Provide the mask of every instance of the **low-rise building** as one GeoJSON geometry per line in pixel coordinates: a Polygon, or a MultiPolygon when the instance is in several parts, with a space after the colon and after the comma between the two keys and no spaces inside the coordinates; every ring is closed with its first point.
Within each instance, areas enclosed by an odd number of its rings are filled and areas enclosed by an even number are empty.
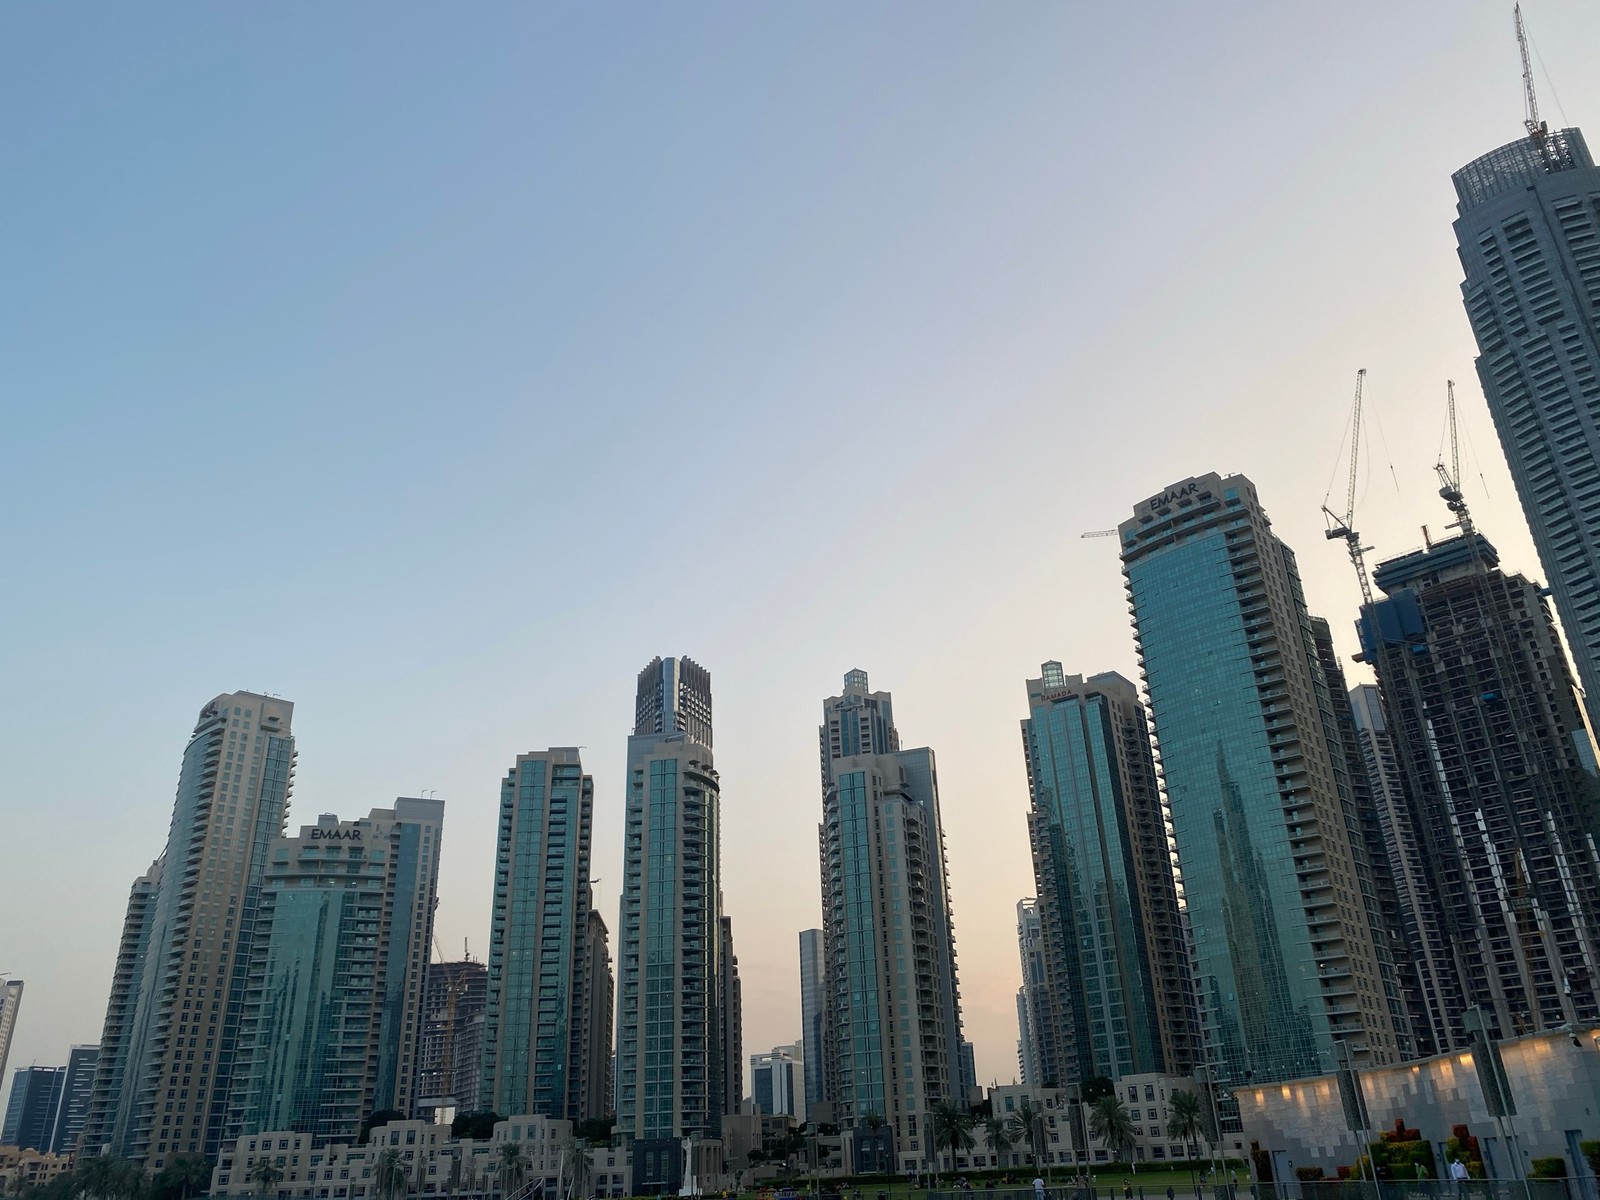
{"type": "Polygon", "coordinates": [[[379,1200],[391,1190],[382,1186],[391,1161],[403,1166],[409,1194],[419,1197],[449,1196],[461,1200],[508,1200],[518,1194],[533,1195],[542,1179],[546,1197],[565,1193],[572,1180],[575,1153],[581,1149],[589,1161],[584,1193],[600,1197],[619,1197],[628,1194],[628,1165],[626,1151],[590,1147],[574,1140],[571,1121],[535,1116],[513,1116],[497,1123],[489,1141],[451,1138],[449,1127],[420,1121],[395,1121],[372,1130],[367,1145],[333,1144],[316,1146],[310,1133],[272,1132],[243,1136],[223,1151],[214,1170],[211,1197],[271,1196],[281,1200],[379,1200]],[[522,1165],[508,1173],[509,1145],[519,1148],[522,1165]]]}
{"type": "Polygon", "coordinates": [[[27,1187],[43,1186],[72,1168],[73,1155],[51,1153],[7,1145],[0,1147],[0,1194],[18,1196],[27,1187]]]}

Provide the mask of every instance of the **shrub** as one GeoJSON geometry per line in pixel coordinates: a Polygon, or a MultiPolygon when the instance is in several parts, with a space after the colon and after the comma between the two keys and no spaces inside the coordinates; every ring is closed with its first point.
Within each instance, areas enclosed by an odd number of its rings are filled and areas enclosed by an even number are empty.
{"type": "Polygon", "coordinates": [[[1296,1179],[1302,1182],[1314,1182],[1324,1179],[1324,1172],[1321,1166],[1303,1166],[1294,1168],[1296,1179]]]}
{"type": "Polygon", "coordinates": [[[1567,1174],[1567,1164],[1562,1156],[1534,1158],[1531,1163],[1531,1174],[1533,1178],[1546,1179],[1564,1178],[1567,1174]]]}
{"type": "Polygon", "coordinates": [[[1590,1168],[1596,1175],[1600,1175],[1600,1140],[1585,1140],[1580,1143],[1580,1150],[1589,1164],[1590,1168]]]}

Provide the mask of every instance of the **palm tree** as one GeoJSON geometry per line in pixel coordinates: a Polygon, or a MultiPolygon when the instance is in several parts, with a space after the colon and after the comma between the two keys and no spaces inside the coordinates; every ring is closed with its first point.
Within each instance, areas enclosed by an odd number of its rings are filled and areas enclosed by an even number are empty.
{"type": "Polygon", "coordinates": [[[500,1146],[501,1172],[501,1190],[502,1200],[508,1200],[521,1186],[529,1163],[518,1142],[506,1142],[500,1146]]]}
{"type": "Polygon", "coordinates": [[[268,1158],[262,1158],[251,1167],[247,1175],[248,1179],[270,1193],[276,1195],[276,1184],[283,1178],[283,1172],[268,1158]]]}
{"type": "Polygon", "coordinates": [[[586,1197],[591,1180],[591,1161],[589,1155],[589,1145],[586,1139],[574,1137],[568,1139],[562,1146],[563,1169],[567,1176],[567,1189],[563,1196],[582,1200],[586,1197]]]}
{"type": "Polygon", "coordinates": [[[403,1196],[407,1190],[410,1182],[408,1170],[401,1151],[395,1148],[391,1148],[384,1151],[377,1160],[374,1178],[378,1194],[389,1200],[395,1200],[396,1196],[403,1196]]]}
{"type": "Polygon", "coordinates": [[[1122,1101],[1113,1094],[1099,1097],[1091,1106],[1088,1124],[1091,1135],[1101,1140],[1115,1156],[1125,1161],[1130,1160],[1133,1126],[1131,1116],[1122,1101]],[[1124,1158],[1124,1151],[1130,1152],[1124,1158]]]}
{"type": "Polygon", "coordinates": [[[1011,1144],[1026,1141],[1032,1151],[1036,1172],[1041,1162],[1043,1134],[1043,1112],[1030,1097],[1022,1097],[1008,1124],[1011,1144]]]}
{"type": "Polygon", "coordinates": [[[932,1114],[932,1139],[937,1147],[949,1146],[952,1155],[951,1170],[955,1172],[957,1155],[963,1150],[970,1150],[975,1143],[971,1132],[973,1120],[969,1112],[960,1106],[946,1100],[935,1105],[932,1114]]]}
{"type": "Polygon", "coordinates": [[[998,1158],[1003,1157],[1015,1141],[1010,1128],[1003,1118],[992,1115],[983,1120],[983,1126],[987,1143],[990,1150],[998,1158]]]}
{"type": "Polygon", "coordinates": [[[1173,1091],[1169,1099],[1170,1118],[1168,1128],[1168,1136],[1185,1143],[1190,1149],[1190,1164],[1192,1183],[1194,1180],[1198,1141],[1205,1128],[1201,1113],[1200,1099],[1196,1093],[1184,1090],[1173,1091]]]}

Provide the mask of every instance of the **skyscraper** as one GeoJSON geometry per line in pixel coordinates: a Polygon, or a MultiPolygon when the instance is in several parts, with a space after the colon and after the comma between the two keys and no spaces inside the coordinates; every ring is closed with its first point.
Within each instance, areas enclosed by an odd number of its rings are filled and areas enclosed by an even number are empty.
{"type": "Polygon", "coordinates": [[[76,1151],[85,1126],[99,1058],[99,1047],[95,1045],[75,1045],[70,1048],[61,1097],[48,1149],[55,1153],[68,1154],[76,1151]]]}
{"type": "Polygon", "coordinates": [[[1462,294],[1479,350],[1477,371],[1585,690],[1591,726],[1600,730],[1600,376],[1600,173],[1578,129],[1539,131],[1492,151],[1454,173],[1459,215],[1454,225],[1464,276],[1462,294]]]}
{"type": "Polygon", "coordinates": [[[228,1139],[276,1129],[310,1133],[317,1144],[356,1137],[365,1118],[378,1110],[410,1113],[417,1093],[418,1031],[425,969],[431,947],[444,803],[435,799],[401,798],[352,822],[325,814],[294,837],[275,838],[258,909],[238,1040],[228,1139]]]}
{"type": "Polygon", "coordinates": [[[589,1027],[589,973],[590,849],[594,799],[592,778],[584,773],[579,750],[569,747],[519,755],[502,783],[495,883],[489,944],[487,1005],[484,1032],[483,1104],[501,1114],[535,1114],[557,1119],[581,1119],[595,1107],[590,1093],[604,1084],[589,1077],[589,1027]]]}
{"type": "Polygon", "coordinates": [[[622,896],[618,932],[617,1132],[635,1142],[633,1189],[656,1189],[681,1183],[681,1152],[676,1138],[717,1135],[726,1091],[724,1048],[728,1041],[720,871],[720,787],[711,749],[711,695],[709,674],[688,659],[656,659],[640,673],[634,734],[629,738],[622,896]]]}
{"type": "Polygon", "coordinates": [[[1248,478],[1209,474],[1180,481],[1140,504],[1118,530],[1140,656],[1168,793],[1170,813],[1192,931],[1206,1057],[1223,1081],[1265,1081],[1323,1073],[1335,1065],[1334,1042],[1345,1041],[1356,1064],[1396,1062],[1398,1051],[1383,977],[1347,818],[1349,798],[1334,769],[1327,700],[1294,555],[1273,533],[1248,478]]]}
{"type": "Polygon", "coordinates": [[[91,1090],[82,1141],[85,1152],[92,1154],[108,1152],[124,1138],[130,1113],[120,1103],[129,1065],[133,1019],[145,970],[155,901],[165,854],[132,884],[116,959],[94,1083],[91,1090]]]}
{"type": "Polygon", "coordinates": [[[825,700],[820,736],[824,815],[820,826],[827,1018],[827,1088],[838,1124],[856,1128],[879,1116],[892,1136],[892,1160],[904,1171],[934,1159],[938,1148],[929,1142],[932,1110],[941,1102],[961,1102],[961,1023],[953,933],[934,754],[929,748],[901,750],[889,693],[871,693],[866,672],[854,669],[846,675],[843,693],[825,700]]]}
{"type": "Polygon", "coordinates": [[[1362,613],[1363,653],[1377,674],[1411,820],[1399,842],[1416,847],[1413,871],[1423,879],[1420,957],[1428,979],[1429,1025],[1441,1051],[1468,1043],[1463,1014],[1474,1006],[1488,1010],[1498,1037],[1600,1019],[1600,871],[1600,784],[1594,777],[1594,754],[1556,631],[1537,583],[1501,571],[1494,546],[1468,526],[1462,535],[1378,565],[1373,580],[1386,595],[1362,613]]]}
{"type": "Polygon", "coordinates": [[[720,1115],[733,1114],[740,1112],[743,1097],[742,985],[739,974],[737,956],[734,950],[731,917],[722,915],[719,924],[721,983],[719,989],[719,1015],[720,1059],[723,1071],[720,1115]]]}
{"type": "Polygon", "coordinates": [[[483,1112],[482,1091],[484,1029],[487,983],[487,966],[469,958],[458,961],[431,962],[427,967],[423,1003],[417,1094],[420,1100],[453,1101],[458,1113],[483,1112]]]}
{"type": "Polygon", "coordinates": [[[826,1099],[824,1083],[824,1061],[826,996],[823,930],[810,928],[799,932],[799,953],[804,1085],[804,1109],[813,1114],[826,1099]]]}
{"type": "Polygon", "coordinates": [[[1091,1078],[1186,1070],[1193,1064],[1193,1006],[1164,806],[1144,714],[1134,683],[1113,672],[1089,677],[1064,675],[1060,662],[1047,662],[1039,678],[1027,681],[1029,715],[1021,724],[1030,795],[1029,826],[1046,971],[1047,1015],[1041,1025],[1042,1081],[1063,1088],[1091,1078]]]}
{"type": "Polygon", "coordinates": [[[24,981],[19,979],[6,979],[0,986],[0,1082],[5,1078],[5,1070],[24,987],[24,981]]]}
{"type": "Polygon", "coordinates": [[[1043,939],[1043,930],[1036,898],[1025,898],[1016,905],[1018,946],[1021,963],[1022,983],[1016,998],[1018,1022],[1018,1065],[1021,1081],[1035,1087],[1056,1085],[1049,1081],[1043,1065],[1046,1045],[1053,1031],[1050,1021],[1050,1004],[1047,985],[1048,976],[1043,939]]]}
{"type": "Polygon", "coordinates": [[[597,1120],[612,1116],[615,1111],[613,1052],[613,1036],[615,1016],[615,982],[609,945],[609,931],[599,911],[591,906],[588,916],[587,957],[585,992],[589,1007],[585,1037],[588,1086],[586,1092],[586,1108],[582,1115],[584,1119],[597,1120]]]}
{"type": "Polygon", "coordinates": [[[3,1125],[0,1125],[0,1144],[41,1151],[49,1150],[66,1078],[66,1067],[27,1066],[19,1069],[14,1073],[3,1125]]]}
{"type": "Polygon", "coordinates": [[[797,1059],[795,1046],[779,1046],[764,1054],[750,1055],[751,1097],[756,1111],[764,1115],[787,1115],[802,1121],[807,1120],[804,1106],[803,1063],[797,1059]]]}
{"type": "Polygon", "coordinates": [[[123,988],[120,976],[114,982],[104,1041],[115,1068],[98,1073],[91,1115],[103,1113],[96,1136],[112,1153],[158,1170],[178,1155],[215,1156],[223,1139],[258,905],[269,849],[283,827],[294,770],[293,705],[281,698],[242,692],[218,696],[203,708],[184,754],[169,835],[153,894],[140,898],[137,884],[117,961],[120,973],[129,945],[136,901],[146,905],[140,977],[123,988]],[[116,1012],[119,1002],[131,1004],[131,1013],[116,1012]]]}

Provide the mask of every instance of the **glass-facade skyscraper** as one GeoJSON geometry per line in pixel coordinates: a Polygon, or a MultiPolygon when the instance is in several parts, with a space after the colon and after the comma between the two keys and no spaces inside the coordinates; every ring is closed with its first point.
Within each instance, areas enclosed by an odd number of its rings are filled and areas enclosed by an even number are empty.
{"type": "Polygon", "coordinates": [[[813,1114],[826,1098],[824,1079],[825,984],[823,930],[809,929],[799,932],[799,953],[804,1083],[804,1111],[813,1114]]]}
{"type": "Polygon", "coordinates": [[[1600,730],[1600,374],[1600,171],[1577,128],[1529,135],[1484,155],[1453,174],[1459,209],[1454,228],[1464,275],[1462,294],[1479,350],[1477,371],[1585,691],[1591,726],[1600,730]]]}
{"type": "Polygon", "coordinates": [[[144,973],[156,895],[162,872],[164,853],[131,887],[114,970],[95,1078],[91,1090],[82,1141],[85,1151],[92,1154],[109,1152],[121,1119],[125,1121],[126,1113],[119,1104],[128,1067],[133,1018],[144,973]]]}
{"type": "Polygon", "coordinates": [[[930,748],[901,750],[889,693],[870,692],[866,671],[848,672],[842,693],[825,701],[820,738],[824,814],[820,828],[825,959],[827,1092],[839,1125],[863,1128],[871,1117],[882,1117],[893,1144],[887,1160],[904,1172],[934,1161],[939,1148],[931,1142],[931,1113],[940,1102],[962,1103],[961,1022],[954,944],[935,761],[930,748]]]}
{"type": "Polygon", "coordinates": [[[1468,1008],[1486,1009],[1498,1037],[1600,1020],[1600,782],[1567,662],[1538,584],[1500,569],[1497,552],[1481,534],[1470,531],[1378,565],[1373,580],[1385,595],[1362,614],[1363,654],[1377,675],[1405,796],[1405,818],[1397,845],[1409,850],[1408,871],[1420,877],[1417,956],[1428,981],[1426,1022],[1441,1051],[1469,1044],[1463,1017],[1468,1008]]]}
{"type": "Polygon", "coordinates": [[[241,692],[217,696],[202,709],[183,756],[169,834],[157,877],[144,895],[135,884],[102,1041],[112,1062],[98,1074],[91,1107],[92,1145],[156,1171],[181,1154],[215,1159],[224,1138],[261,889],[272,844],[282,833],[294,773],[293,704],[277,697],[241,692]],[[120,974],[130,953],[137,963],[138,978],[124,981],[120,974]]]}
{"type": "Polygon", "coordinates": [[[1345,1041],[1357,1066],[1398,1061],[1385,977],[1364,896],[1371,883],[1360,876],[1347,792],[1335,771],[1330,710],[1293,552],[1275,536],[1248,478],[1209,474],[1182,480],[1141,503],[1117,533],[1164,778],[1195,952],[1195,983],[1207,1058],[1220,1080],[1259,1082],[1318,1074],[1334,1069],[1334,1042],[1345,1041]]]}
{"type": "Polygon", "coordinates": [[[66,1067],[27,1066],[14,1072],[3,1124],[0,1128],[0,1144],[39,1151],[49,1151],[67,1074],[66,1067]]]}
{"type": "Polygon", "coordinates": [[[591,1028],[590,982],[590,852],[594,795],[592,778],[584,773],[579,749],[568,747],[520,755],[502,783],[484,1027],[482,1103],[494,1112],[579,1120],[596,1113],[604,1080],[591,1078],[590,1039],[598,1037],[609,1041],[609,1031],[591,1028]]]}
{"type": "Polygon", "coordinates": [[[1036,897],[1020,900],[1016,906],[1018,943],[1022,980],[1016,999],[1019,1035],[1017,1058],[1021,1082],[1037,1087],[1045,1085],[1044,1048],[1052,1031],[1042,924],[1036,897]]]}
{"type": "Polygon", "coordinates": [[[294,836],[273,841],[256,923],[241,1022],[228,1138],[283,1129],[310,1134],[317,1145],[357,1137],[363,1120],[375,1111],[412,1111],[418,1074],[419,1023],[426,966],[431,948],[444,803],[436,799],[402,798],[353,822],[325,814],[294,836]]]}
{"type": "Polygon", "coordinates": [[[720,883],[720,785],[711,750],[711,698],[709,674],[689,659],[656,659],[639,674],[635,729],[629,740],[624,833],[623,886],[618,926],[617,1131],[635,1143],[632,1186],[638,1193],[681,1183],[681,1137],[718,1135],[730,1072],[742,1072],[743,1064],[723,1061],[731,1024],[738,1019],[725,990],[729,976],[724,963],[732,936],[723,928],[720,883]]]}
{"type": "Polygon", "coordinates": [[[1161,1072],[1184,1073],[1193,1062],[1193,1007],[1176,884],[1167,840],[1167,820],[1143,709],[1134,683],[1113,672],[1093,676],[1065,675],[1059,662],[1047,662],[1039,678],[1026,681],[1029,716],[1020,723],[1030,791],[1029,827],[1046,972],[1046,1005],[1037,1068],[1045,1086],[1066,1087],[1092,1078],[1161,1072]]]}

